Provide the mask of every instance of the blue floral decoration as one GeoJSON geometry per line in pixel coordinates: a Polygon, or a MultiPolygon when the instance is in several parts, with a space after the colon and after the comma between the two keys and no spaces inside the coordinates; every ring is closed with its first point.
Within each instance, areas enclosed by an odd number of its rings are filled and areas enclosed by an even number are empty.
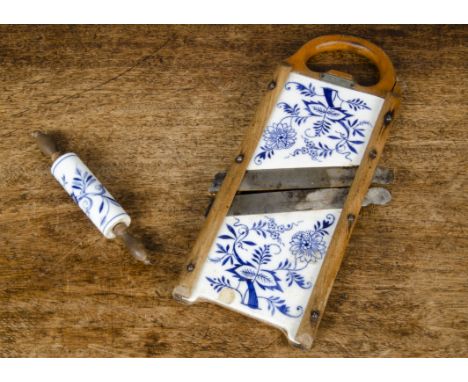
{"type": "Polygon", "coordinates": [[[354,115],[358,110],[370,110],[369,106],[360,98],[347,99],[342,98],[337,90],[323,86],[319,91],[311,82],[307,85],[297,82],[288,82],[285,86],[285,91],[298,92],[301,96],[301,102],[293,105],[280,101],[276,106],[284,112],[285,116],[265,129],[263,135],[259,153],[255,156],[254,161],[258,165],[271,158],[277,151],[288,150],[295,145],[298,133],[301,132],[304,145],[296,148],[286,156],[308,155],[311,160],[320,161],[332,155],[341,155],[351,161],[353,155],[358,153],[357,146],[364,144],[365,128],[371,126],[369,121],[361,120],[354,115]],[[325,143],[324,139],[331,140],[333,144],[325,143]]]}
{"type": "Polygon", "coordinates": [[[267,127],[263,135],[263,138],[265,142],[265,145],[261,147],[262,152],[256,156],[256,160],[263,160],[266,158],[271,158],[275,150],[282,150],[291,148],[295,143],[297,134],[293,127],[285,123],[273,123],[271,126],[267,127]]]}
{"type": "Polygon", "coordinates": [[[293,311],[283,296],[285,290],[294,286],[304,289],[310,289],[312,285],[311,281],[306,281],[301,273],[311,263],[322,259],[326,251],[325,236],[330,234],[329,229],[335,221],[334,215],[329,214],[322,220],[316,222],[312,230],[298,232],[293,235],[289,244],[289,257],[280,262],[277,266],[271,266],[272,257],[279,255],[286,249],[281,236],[286,232],[291,230],[301,222],[283,225],[277,223],[274,218],[266,217],[248,226],[236,218],[234,225],[226,224],[227,233],[220,235],[216,244],[216,255],[209,258],[211,262],[221,264],[225,273],[219,277],[210,276],[206,278],[212,288],[218,293],[226,288],[234,291],[242,304],[252,309],[268,309],[272,316],[277,312],[289,317],[300,317],[304,310],[303,306],[297,306],[293,311]],[[258,244],[258,238],[269,239],[266,244],[258,244]]]}
{"type": "MultiPolygon", "coordinates": [[[[70,196],[83,210],[89,217],[93,206],[97,206],[99,215],[102,216],[99,223],[101,228],[105,225],[109,216],[110,206],[112,204],[119,207],[121,205],[110,195],[102,184],[91,174],[86,171],[83,171],[76,167],[74,176],[72,180],[72,191],[70,196]]],[[[63,184],[67,183],[64,174],[61,179],[63,184]]]]}
{"type": "Polygon", "coordinates": [[[325,236],[329,234],[327,229],[333,225],[334,219],[333,214],[326,217],[333,217],[333,218],[323,220],[316,223],[313,230],[303,231],[296,232],[291,238],[290,247],[291,252],[299,262],[309,263],[311,262],[315,262],[322,259],[325,254],[327,246],[326,247],[325,236]]]}

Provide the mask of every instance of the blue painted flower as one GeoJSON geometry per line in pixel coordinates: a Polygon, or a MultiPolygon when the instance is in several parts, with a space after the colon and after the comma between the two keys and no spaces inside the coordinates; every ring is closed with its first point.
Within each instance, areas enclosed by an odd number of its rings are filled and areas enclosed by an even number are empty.
{"type": "Polygon", "coordinates": [[[264,139],[268,148],[274,150],[283,149],[287,149],[293,146],[296,140],[296,131],[289,125],[285,123],[273,123],[273,125],[267,128],[264,134],[264,139]]]}
{"type": "Polygon", "coordinates": [[[234,223],[225,225],[226,230],[219,236],[216,244],[215,255],[208,259],[212,262],[220,265],[218,273],[207,275],[205,278],[216,293],[220,293],[223,289],[229,289],[236,293],[241,304],[251,309],[261,310],[266,307],[272,316],[277,312],[292,318],[300,317],[304,311],[303,307],[299,305],[292,309],[287,298],[287,290],[294,285],[303,289],[308,289],[312,288],[312,282],[307,280],[302,273],[311,263],[319,260],[324,256],[326,249],[325,237],[330,235],[329,228],[334,224],[335,218],[333,214],[327,214],[325,219],[316,221],[311,231],[300,231],[294,234],[291,241],[291,252],[295,257],[294,261],[290,261],[288,250],[281,256],[284,246],[281,235],[302,223],[301,221],[287,224],[279,224],[274,218],[266,216],[250,225],[243,224],[240,219],[236,217],[234,223]],[[283,258],[274,266],[273,258],[279,256],[283,258]]]}
{"type": "Polygon", "coordinates": [[[301,231],[294,234],[291,240],[290,245],[291,243],[290,251],[299,261],[308,263],[311,262],[315,262],[323,257],[326,249],[326,245],[323,239],[323,236],[313,231],[301,231]]]}

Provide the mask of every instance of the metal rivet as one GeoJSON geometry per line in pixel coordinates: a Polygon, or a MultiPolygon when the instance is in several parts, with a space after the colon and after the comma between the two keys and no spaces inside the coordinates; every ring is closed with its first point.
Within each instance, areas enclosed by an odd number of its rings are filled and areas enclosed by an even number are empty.
{"type": "Polygon", "coordinates": [[[182,296],[178,294],[174,294],[173,296],[175,300],[180,301],[182,301],[182,296]]]}
{"type": "Polygon", "coordinates": [[[320,312],[317,310],[313,310],[310,317],[311,321],[315,322],[319,319],[320,315],[320,312]]]}
{"type": "Polygon", "coordinates": [[[268,85],[268,89],[271,90],[272,90],[276,87],[276,83],[273,79],[268,85]]]}
{"type": "Polygon", "coordinates": [[[347,218],[349,225],[352,225],[354,223],[355,219],[355,215],[353,214],[348,214],[347,218]]]}
{"type": "Polygon", "coordinates": [[[386,126],[387,125],[391,123],[393,119],[393,111],[388,111],[390,112],[387,112],[384,118],[384,122],[386,126]]]}
{"type": "Polygon", "coordinates": [[[195,268],[195,265],[193,263],[189,263],[187,266],[187,270],[188,272],[192,272],[195,268]]]}
{"type": "Polygon", "coordinates": [[[238,163],[242,163],[244,159],[244,155],[243,154],[239,154],[235,159],[235,162],[238,163]]]}
{"type": "Polygon", "coordinates": [[[371,151],[370,149],[369,156],[371,159],[375,159],[377,156],[377,151],[374,149],[372,149],[371,151]]]}

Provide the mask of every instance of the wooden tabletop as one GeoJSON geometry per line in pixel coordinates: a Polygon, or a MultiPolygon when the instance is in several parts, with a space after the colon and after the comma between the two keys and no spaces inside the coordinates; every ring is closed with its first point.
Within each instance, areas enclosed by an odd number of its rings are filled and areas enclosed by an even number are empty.
{"type": "MultiPolygon", "coordinates": [[[[466,109],[467,27],[440,26],[0,26],[0,356],[106,357],[141,356],[216,357],[220,356],[309,357],[332,356],[468,356],[468,163],[466,109]],[[389,54],[397,70],[403,93],[401,113],[391,132],[381,164],[396,170],[391,205],[363,209],[333,290],[314,346],[309,352],[290,348],[282,332],[233,312],[205,303],[183,306],[172,299],[171,292],[201,226],[209,198],[207,190],[213,175],[229,166],[276,66],[311,38],[328,33],[349,33],[372,40],[389,54]],[[50,175],[50,163],[39,151],[29,133],[38,129],[54,133],[63,151],[76,151],[132,216],[132,226],[150,250],[154,265],[146,266],[133,260],[120,242],[105,240],[50,175]]],[[[368,63],[350,56],[349,67],[338,61],[337,69],[352,69],[363,82],[370,81],[368,63]]],[[[336,57],[323,57],[312,65],[327,67],[336,57]]]]}

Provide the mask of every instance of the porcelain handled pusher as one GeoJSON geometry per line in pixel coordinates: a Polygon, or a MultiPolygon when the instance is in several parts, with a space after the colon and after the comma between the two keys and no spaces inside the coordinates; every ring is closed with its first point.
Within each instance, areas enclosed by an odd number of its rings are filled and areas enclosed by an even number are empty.
{"type": "Polygon", "coordinates": [[[134,258],[146,264],[150,264],[147,252],[142,242],[127,231],[131,221],[130,217],[126,212],[88,168],[75,153],[62,153],[58,150],[55,142],[51,136],[41,132],[37,131],[32,134],[43,153],[51,158],[53,162],[51,169],[52,174],[76,203],[105,237],[109,239],[113,239],[117,237],[122,239],[128,249],[134,258]]]}
{"type": "Polygon", "coordinates": [[[210,189],[215,196],[198,237],[187,259],[178,284],[173,291],[173,296],[179,301],[190,304],[200,301],[208,301],[266,323],[281,330],[292,345],[307,349],[312,346],[332,288],[361,209],[367,205],[386,205],[391,199],[390,192],[384,188],[370,186],[390,184],[393,179],[392,170],[376,167],[400,103],[400,93],[394,68],[389,58],[382,49],[366,40],[352,36],[330,35],[311,40],[279,66],[268,85],[265,96],[228,171],[217,175],[210,189]],[[379,72],[378,83],[364,87],[346,73],[334,71],[319,73],[308,68],[309,59],[319,54],[334,51],[349,51],[365,57],[375,64],[379,72]]]}

